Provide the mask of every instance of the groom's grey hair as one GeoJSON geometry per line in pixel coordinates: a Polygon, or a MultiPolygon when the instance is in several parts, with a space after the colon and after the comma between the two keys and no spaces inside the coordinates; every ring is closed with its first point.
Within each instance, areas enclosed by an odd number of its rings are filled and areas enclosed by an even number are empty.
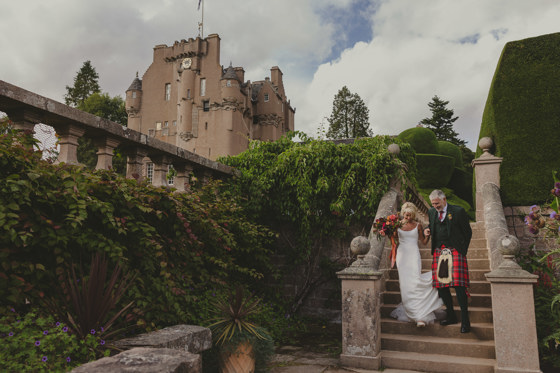
{"type": "Polygon", "coordinates": [[[447,197],[445,195],[445,194],[442,190],[436,189],[432,191],[429,196],[430,200],[438,199],[442,200],[447,197]]]}

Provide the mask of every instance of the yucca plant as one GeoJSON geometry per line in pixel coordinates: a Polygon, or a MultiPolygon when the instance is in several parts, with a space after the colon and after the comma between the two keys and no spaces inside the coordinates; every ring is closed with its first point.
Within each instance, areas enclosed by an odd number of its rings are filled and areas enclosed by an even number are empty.
{"type": "MultiPolygon", "coordinates": [[[[225,359],[225,355],[239,355],[238,346],[250,344],[256,373],[257,372],[262,372],[267,370],[267,362],[272,355],[274,350],[274,344],[271,336],[262,328],[251,321],[251,318],[257,314],[261,308],[260,299],[254,295],[248,294],[241,286],[237,286],[228,297],[218,298],[212,303],[213,307],[211,311],[214,315],[209,326],[212,332],[213,341],[221,355],[221,359],[225,359]]],[[[224,363],[221,363],[221,368],[223,372],[228,371],[225,367],[224,363]]]]}

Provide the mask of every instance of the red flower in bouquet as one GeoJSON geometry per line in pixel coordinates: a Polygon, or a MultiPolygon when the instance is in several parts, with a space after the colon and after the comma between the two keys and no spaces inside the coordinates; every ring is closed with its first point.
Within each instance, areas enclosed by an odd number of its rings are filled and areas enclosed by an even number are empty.
{"type": "Polygon", "coordinates": [[[396,233],[398,229],[402,226],[402,222],[401,222],[396,214],[392,214],[384,218],[380,218],[376,219],[373,225],[373,229],[377,234],[377,238],[379,239],[383,236],[387,236],[390,238],[392,247],[390,252],[391,268],[393,268],[396,260],[396,251],[398,247],[398,236],[396,233]]]}

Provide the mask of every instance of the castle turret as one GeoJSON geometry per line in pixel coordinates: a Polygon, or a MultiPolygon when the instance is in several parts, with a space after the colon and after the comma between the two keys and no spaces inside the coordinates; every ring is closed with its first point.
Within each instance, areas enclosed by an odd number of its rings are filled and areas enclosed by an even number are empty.
{"type": "Polygon", "coordinates": [[[135,78],[130,86],[126,92],[125,107],[126,111],[128,115],[128,128],[138,131],[141,131],[140,124],[140,118],[139,113],[141,108],[142,98],[142,81],[138,78],[138,71],[135,78]]]}

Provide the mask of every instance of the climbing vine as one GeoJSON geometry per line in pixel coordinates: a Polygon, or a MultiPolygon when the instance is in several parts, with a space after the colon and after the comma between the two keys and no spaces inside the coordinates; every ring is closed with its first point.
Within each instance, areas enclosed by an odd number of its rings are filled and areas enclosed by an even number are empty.
{"type": "MultiPolygon", "coordinates": [[[[307,286],[303,286],[293,301],[295,311],[312,288],[320,281],[321,267],[332,266],[332,260],[326,259],[325,244],[333,238],[347,238],[349,243],[350,228],[367,233],[381,198],[388,189],[392,178],[405,176],[415,182],[415,164],[414,153],[410,145],[387,136],[357,139],[349,144],[316,140],[299,133],[291,133],[275,142],[252,142],[249,150],[236,156],[226,157],[220,160],[242,172],[231,184],[236,193],[245,196],[244,207],[250,217],[280,234],[275,253],[287,257],[289,263],[304,265],[307,286]],[[386,148],[392,143],[399,144],[401,151],[397,156],[390,154],[386,148]],[[296,135],[304,140],[300,142],[292,141],[296,135]]],[[[334,275],[334,267],[329,271],[334,275]]]]}

